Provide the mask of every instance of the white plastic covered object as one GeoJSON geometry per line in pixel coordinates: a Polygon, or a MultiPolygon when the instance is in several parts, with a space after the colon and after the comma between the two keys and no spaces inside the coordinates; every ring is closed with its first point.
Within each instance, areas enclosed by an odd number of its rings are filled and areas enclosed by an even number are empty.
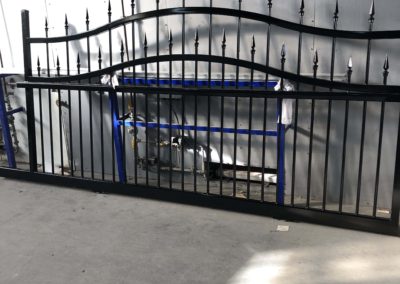
{"type": "Polygon", "coordinates": [[[119,85],[118,79],[117,75],[113,74],[112,76],[107,74],[108,75],[103,75],[101,78],[101,83],[104,85],[109,85],[113,87],[114,88],[119,85]]]}
{"type": "MultiPolygon", "coordinates": [[[[289,125],[292,123],[293,107],[293,99],[283,99],[282,102],[282,118],[281,123],[285,125],[289,125]]],[[[295,91],[294,87],[291,83],[287,82],[285,83],[284,81],[283,87],[283,91],[288,92],[295,91]]],[[[280,91],[281,89],[281,79],[277,84],[274,89],[276,91],[280,91]]],[[[279,121],[279,116],[278,118],[278,123],[279,121]]]]}

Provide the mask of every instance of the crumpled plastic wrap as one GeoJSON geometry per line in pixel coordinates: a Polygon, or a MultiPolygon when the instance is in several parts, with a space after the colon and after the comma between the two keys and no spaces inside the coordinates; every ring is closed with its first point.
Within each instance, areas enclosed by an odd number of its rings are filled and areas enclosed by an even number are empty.
{"type": "MultiPolygon", "coordinates": [[[[282,102],[282,116],[281,123],[285,125],[289,125],[292,124],[293,108],[293,104],[294,100],[292,99],[283,99],[282,102]]],[[[287,81],[284,81],[283,87],[283,91],[288,92],[296,91],[295,90],[294,85],[287,81]]],[[[277,84],[274,89],[276,91],[280,91],[281,89],[281,79],[277,84]]],[[[278,124],[279,122],[279,116],[278,118],[278,124]]]]}
{"type": "Polygon", "coordinates": [[[115,86],[118,86],[119,84],[117,75],[115,74],[111,75],[107,74],[101,77],[101,84],[106,85],[108,85],[112,86],[115,90],[115,86]]]}

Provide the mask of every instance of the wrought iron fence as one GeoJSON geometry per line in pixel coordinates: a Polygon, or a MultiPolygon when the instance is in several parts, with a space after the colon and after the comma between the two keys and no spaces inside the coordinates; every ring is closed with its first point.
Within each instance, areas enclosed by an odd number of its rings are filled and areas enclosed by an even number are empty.
{"type": "Polygon", "coordinates": [[[22,171],[2,168],[0,172],[5,175],[61,184],[67,182],[71,185],[186,202],[288,218],[393,234],[399,234],[400,178],[399,145],[397,149],[391,205],[387,212],[379,212],[378,203],[383,133],[386,105],[400,102],[400,86],[388,85],[389,57],[383,58],[382,85],[369,84],[371,40],[400,39],[400,31],[373,31],[375,7],[373,2],[369,14],[369,31],[347,31],[338,29],[339,7],[337,3],[333,16],[333,30],[303,25],[305,10],[304,1],[300,1],[299,24],[272,17],[272,0],[266,1],[268,15],[244,11],[240,0],[237,9],[213,7],[213,0],[208,7],[187,7],[184,0],[182,7],[161,9],[157,0],[157,10],[135,14],[135,1],[131,1],[132,15],[113,21],[111,5],[108,6],[108,24],[91,30],[88,11],[86,15],[86,32],[70,35],[67,16],[65,20],[65,36],[49,37],[47,19],[45,23],[45,37],[30,37],[29,11],[22,11],[25,70],[25,81],[17,84],[26,91],[30,170],[22,171]],[[373,203],[366,211],[359,201],[361,196],[367,122],[366,118],[368,103],[380,103],[379,126],[373,203]],[[361,132],[355,205],[344,202],[348,127],[351,102],[362,102],[361,132]],[[364,40],[367,44],[365,84],[352,83],[353,63],[349,58],[345,82],[334,80],[335,69],[336,43],[337,38],[364,40]],[[299,103],[311,100],[309,154],[304,164],[307,169],[306,195],[302,199],[296,191],[296,170],[299,103]],[[341,158],[338,199],[333,202],[328,198],[329,157],[337,154],[331,152],[333,108],[334,102],[344,102],[344,117],[341,158]],[[280,69],[270,66],[271,26],[275,26],[299,33],[296,74],[285,70],[287,51],[284,43],[281,48],[280,69]],[[110,55],[107,67],[103,67],[102,47],[98,47],[97,69],[90,55],[93,48],[90,39],[102,33],[108,34],[108,53],[113,55],[112,30],[129,25],[132,29],[131,55],[126,40],[120,44],[120,61],[115,63],[110,55]],[[318,74],[320,54],[316,50],[312,62],[302,61],[302,47],[304,34],[331,38],[332,42],[329,80],[321,79],[318,74]],[[226,32],[222,31],[219,55],[212,53],[213,17],[226,16],[237,19],[236,58],[226,56],[226,32]],[[265,63],[256,62],[257,39],[254,35],[250,43],[250,60],[242,59],[240,51],[242,38],[241,19],[251,20],[266,25],[266,44],[260,44],[262,52],[266,52],[265,63]],[[185,49],[186,34],[185,16],[195,14],[209,16],[208,53],[199,53],[199,45],[203,44],[197,30],[193,39],[194,54],[187,53],[185,49]],[[313,172],[314,131],[316,105],[319,101],[326,103],[326,126],[324,166],[313,172]],[[177,31],[170,30],[166,54],[161,51],[160,33],[160,17],[182,16],[181,49],[175,46],[174,38],[177,31]],[[138,57],[135,24],[146,19],[156,19],[156,56],[148,56],[149,46],[146,33],[140,48],[143,55],[138,57]],[[65,43],[66,71],[61,73],[62,66],[57,58],[55,75],[50,70],[49,44],[65,43]],[[70,45],[77,41],[86,41],[86,58],[76,55],[76,68],[71,67],[70,45]],[[311,180],[316,175],[323,175],[322,198],[314,200],[311,193],[311,180]],[[41,64],[42,58],[37,58],[37,76],[33,75],[32,45],[45,49],[45,70],[41,64]],[[283,111],[288,100],[294,100],[294,118],[291,124],[283,124],[283,111]],[[293,129],[291,164],[285,164],[286,131],[293,129]],[[247,137],[246,162],[238,165],[238,140],[247,137]],[[239,123],[240,101],[246,99],[247,127],[242,128],[239,123]],[[276,138],[276,156],[267,158],[266,150],[271,144],[268,137],[276,138]],[[225,77],[227,65],[236,68],[235,77],[232,81],[225,77]],[[208,76],[204,79],[199,78],[199,63],[207,65],[208,76]],[[302,65],[312,66],[313,76],[305,76],[300,73],[302,65]],[[186,62],[194,65],[194,76],[189,78],[184,70],[186,62]],[[221,77],[215,80],[211,65],[220,65],[221,77]],[[290,184],[285,184],[286,166],[291,167],[290,184]],[[239,75],[243,68],[251,78],[244,82],[239,75]],[[161,64],[168,64],[168,73],[164,77],[160,71],[161,64]],[[266,159],[276,160],[276,168],[266,167],[266,159]],[[181,64],[181,77],[174,73],[174,65],[181,64]],[[156,65],[156,74],[150,74],[147,66],[156,65]],[[294,82],[290,92],[285,91],[286,82],[294,82]],[[255,72],[264,74],[262,80],[255,80],[255,72]],[[261,164],[254,163],[254,155],[261,156],[261,164]],[[87,66],[87,72],[82,72],[82,58],[87,66]],[[143,73],[136,71],[136,66],[143,66],[143,73]],[[255,139],[262,146],[255,150],[255,139]],[[255,129],[256,122],[262,125],[262,129],[255,129]],[[230,115],[227,123],[226,104],[230,115]],[[174,110],[179,105],[180,115],[174,110]],[[52,102],[52,97],[57,101],[56,107],[52,102]],[[188,165],[188,152],[192,162],[188,165]],[[217,150],[218,158],[212,156],[217,150]],[[105,98],[110,103],[106,108],[105,98]],[[217,144],[214,135],[219,135],[217,144]],[[220,104],[217,111],[214,104],[220,104]],[[267,128],[272,124],[273,130],[267,128]]]}

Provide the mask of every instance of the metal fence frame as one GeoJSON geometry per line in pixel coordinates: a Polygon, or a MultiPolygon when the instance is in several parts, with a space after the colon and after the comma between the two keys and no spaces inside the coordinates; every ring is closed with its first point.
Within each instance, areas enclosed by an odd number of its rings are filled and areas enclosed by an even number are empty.
{"type": "MultiPolygon", "coordinates": [[[[15,178],[60,185],[68,184],[69,186],[165,200],[270,216],[292,220],[302,220],[317,223],[394,235],[399,235],[400,189],[400,143],[397,144],[395,175],[390,218],[377,217],[377,199],[385,104],[400,101],[400,86],[387,85],[389,70],[389,58],[384,59],[383,85],[369,85],[371,40],[400,38],[400,31],[373,31],[375,8],[371,6],[369,31],[350,31],[338,30],[339,8],[337,3],[333,19],[333,30],[303,25],[304,1],[300,4],[300,20],[298,24],[271,17],[272,1],[266,1],[270,14],[264,15],[242,10],[242,0],[238,1],[238,9],[215,8],[210,0],[210,7],[186,7],[184,0],[181,8],[159,9],[159,1],[156,0],[157,10],[135,14],[135,1],[131,1],[132,15],[113,21],[111,20],[112,12],[110,3],[108,9],[108,24],[89,30],[89,13],[86,17],[87,32],[72,35],[68,35],[69,25],[66,17],[65,22],[66,36],[48,38],[48,25],[46,20],[45,30],[46,36],[42,38],[30,37],[29,12],[24,10],[22,14],[25,73],[25,81],[16,85],[26,90],[27,123],[29,147],[29,171],[0,167],[0,175],[15,178]],[[172,129],[194,131],[194,143],[197,150],[197,131],[206,131],[208,147],[210,143],[210,132],[234,133],[233,174],[233,196],[222,195],[222,178],[220,182],[221,194],[210,194],[208,179],[206,194],[196,193],[197,174],[193,174],[194,192],[186,191],[182,180],[182,188],[174,188],[170,177],[169,187],[165,188],[160,182],[160,168],[158,164],[158,186],[149,185],[147,167],[145,185],[137,182],[137,152],[135,156],[135,184],[127,184],[124,147],[126,126],[156,128],[159,139],[161,128],[168,129],[170,137],[172,129]],[[90,104],[91,172],[87,177],[81,170],[81,176],[75,176],[73,170],[70,176],[65,176],[63,167],[61,176],[54,174],[53,140],[51,143],[52,173],[38,172],[38,159],[45,159],[37,157],[37,146],[41,147],[43,155],[42,102],[40,106],[41,145],[36,145],[36,137],[34,92],[37,88],[41,102],[42,91],[57,90],[60,99],[60,90],[67,90],[69,101],[73,91],[89,91],[89,99],[94,91],[108,93],[112,118],[112,140],[113,146],[112,157],[113,171],[112,180],[104,179],[104,160],[101,180],[94,178],[93,161],[93,132],[92,109],[90,104]],[[121,62],[115,63],[110,55],[110,67],[102,68],[102,55],[100,49],[98,58],[99,70],[91,71],[91,60],[88,59],[88,73],[80,74],[81,58],[77,58],[77,74],[70,74],[69,42],[77,40],[87,40],[87,50],[90,55],[90,37],[108,31],[110,54],[113,49],[111,33],[113,29],[147,19],[155,18],[159,27],[159,17],[178,15],[183,17],[182,38],[182,54],[175,54],[172,31],[169,38],[169,54],[160,55],[159,28],[157,30],[157,56],[147,56],[148,47],[146,35],[143,45],[144,58],[137,58],[134,51],[131,60],[125,61],[126,50],[122,41],[120,50],[121,62]],[[364,216],[358,211],[365,135],[366,107],[369,101],[381,102],[381,109],[376,184],[372,216],[364,216]],[[277,137],[277,180],[276,201],[266,202],[262,196],[260,200],[249,200],[251,162],[251,139],[252,135],[263,135],[263,148],[265,150],[265,136],[277,137]],[[363,114],[356,212],[350,213],[342,211],[349,101],[363,101],[363,114]],[[333,211],[325,209],[331,113],[332,101],[346,101],[342,159],[339,210],[333,211]],[[310,208],[310,188],[315,100],[328,100],[328,121],[322,209],[310,208]],[[298,105],[300,100],[312,100],[310,155],[308,162],[307,198],[305,206],[299,207],[292,202],[294,195],[298,105]],[[353,67],[350,59],[347,72],[347,82],[338,82],[333,80],[335,68],[335,47],[337,38],[366,40],[368,44],[365,84],[355,84],[351,82],[353,67]],[[313,62],[313,77],[300,75],[301,60],[302,38],[303,33],[332,38],[331,71],[330,80],[318,79],[318,54],[316,51],[313,62]],[[299,32],[297,74],[285,71],[286,47],[282,45],[280,70],[269,66],[269,56],[271,25],[299,32]],[[226,97],[235,97],[235,128],[227,129],[223,123],[223,113],[221,117],[221,127],[214,129],[210,128],[210,107],[208,111],[208,126],[197,125],[197,97],[206,97],[209,105],[211,96],[220,97],[222,106],[226,97]],[[195,111],[195,125],[173,125],[171,118],[169,124],[160,124],[159,94],[181,95],[183,104],[186,97],[194,97],[195,111]],[[285,127],[281,122],[282,99],[295,99],[293,168],[290,203],[284,203],[284,161],[285,127]],[[240,59],[241,23],[242,18],[268,24],[266,64],[255,63],[256,41],[254,37],[251,43],[251,61],[240,59]],[[237,18],[237,58],[225,57],[226,36],[224,31],[221,42],[221,55],[211,54],[212,20],[217,14],[237,18]],[[185,53],[185,16],[189,14],[210,15],[209,54],[198,54],[199,38],[197,31],[194,39],[195,54],[185,53]],[[267,131],[265,117],[263,130],[255,131],[252,126],[252,98],[264,98],[265,110],[268,99],[277,99],[277,128],[273,131],[267,131]],[[237,134],[248,135],[247,195],[245,199],[236,198],[236,176],[237,134]],[[133,121],[126,122],[125,99],[118,106],[117,93],[134,95],[145,94],[146,104],[146,122],[136,121],[136,112],[133,121]],[[66,43],[67,74],[61,75],[58,59],[56,76],[51,76],[49,65],[49,47],[51,43],[66,43]],[[100,76],[121,72],[124,79],[124,69],[140,65],[145,65],[144,77],[138,78],[134,71],[131,79],[118,86],[108,86],[97,83],[100,76]],[[33,76],[31,44],[44,44],[46,48],[47,76],[41,77],[41,68],[39,58],[37,62],[38,76],[33,76]],[[249,126],[247,130],[238,129],[238,100],[241,96],[249,99],[249,126]],[[147,94],[157,94],[157,122],[152,124],[147,119],[147,94]],[[184,62],[195,62],[195,76],[193,81],[185,79],[184,62]],[[225,80],[225,65],[236,66],[236,79],[233,85],[225,80]],[[202,81],[198,79],[198,62],[208,62],[208,80],[202,81]],[[216,83],[212,81],[211,64],[220,64],[222,68],[222,80],[216,83]],[[239,68],[249,69],[251,76],[248,86],[241,86],[239,80],[239,68]],[[172,62],[182,62],[182,78],[177,82],[172,77],[172,62]],[[281,91],[273,91],[268,86],[270,75],[281,79],[281,91]],[[296,81],[297,89],[293,92],[283,92],[283,80],[296,81]],[[160,78],[160,66],[162,62],[169,63],[169,78],[160,78]],[[156,79],[149,78],[147,65],[152,63],[157,64],[156,79]],[[265,82],[256,84],[254,77],[255,71],[265,73],[265,82]],[[311,85],[313,91],[300,91],[300,84],[311,85]],[[119,182],[115,179],[117,167],[119,182]]],[[[263,150],[261,187],[264,191],[265,154],[263,150]]],[[[210,164],[209,154],[207,158],[208,172],[210,164]]],[[[59,140],[61,150],[63,141],[61,136],[59,140]]],[[[172,176],[172,164],[168,171],[172,176]]],[[[146,138],[146,160],[148,144],[146,138]]],[[[219,165],[223,169],[222,157],[219,165]]],[[[135,49],[135,39],[131,46],[135,49]]],[[[131,30],[134,38],[135,28],[131,30]]],[[[68,118],[71,122],[71,111],[68,118]]],[[[223,142],[220,149],[223,153],[223,142]]],[[[105,150],[102,145],[102,156],[105,150]]]]}

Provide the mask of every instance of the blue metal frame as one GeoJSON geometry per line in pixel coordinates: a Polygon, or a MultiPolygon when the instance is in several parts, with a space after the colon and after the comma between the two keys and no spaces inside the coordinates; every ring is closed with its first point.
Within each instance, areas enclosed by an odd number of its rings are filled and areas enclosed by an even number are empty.
{"type": "MultiPolygon", "coordinates": [[[[122,183],[126,182],[126,173],[123,160],[123,145],[120,127],[121,125],[138,127],[183,130],[222,133],[234,133],[246,135],[264,136],[277,137],[279,142],[277,146],[277,204],[284,205],[285,170],[285,127],[279,119],[280,113],[279,106],[277,109],[277,115],[278,119],[277,126],[277,131],[272,130],[266,131],[260,130],[227,128],[200,126],[172,124],[165,123],[161,124],[153,122],[137,122],[120,120],[118,102],[116,92],[109,93],[110,104],[110,108],[113,118],[114,135],[115,145],[116,159],[120,181],[122,183]]],[[[263,87],[267,86],[270,88],[276,87],[277,81],[257,81],[252,83],[248,81],[240,81],[239,86],[245,87],[249,86],[258,87],[263,87]]],[[[157,84],[157,79],[147,79],[141,78],[137,79],[129,78],[122,78],[121,81],[125,84],[133,84],[142,85],[157,84]]],[[[179,85],[190,86],[195,86],[195,80],[172,80],[172,85],[179,85]]],[[[209,80],[198,80],[198,86],[208,86],[209,80]]],[[[211,86],[221,86],[223,81],[211,80],[211,86]]],[[[170,85],[170,79],[160,79],[160,85],[170,85]]],[[[225,81],[223,86],[235,86],[236,81],[225,81]]]]}
{"type": "MultiPolygon", "coordinates": [[[[118,169],[119,179],[121,183],[125,183],[127,182],[123,156],[123,145],[121,133],[120,131],[119,114],[118,102],[116,92],[110,92],[109,95],[109,102],[110,108],[112,115],[113,123],[112,128],[113,126],[113,132],[115,144],[115,148],[117,167],[118,169]]],[[[113,167],[115,166],[114,164],[113,167]]]]}
{"type": "MultiPolygon", "coordinates": [[[[8,120],[8,115],[10,115],[16,112],[18,112],[18,109],[14,110],[13,111],[8,113],[6,109],[4,95],[2,80],[0,80],[0,123],[2,127],[3,138],[4,140],[4,144],[6,152],[8,164],[10,168],[16,168],[16,164],[13,146],[8,120]]],[[[0,74],[0,77],[3,78],[8,75],[0,74]]]]}

